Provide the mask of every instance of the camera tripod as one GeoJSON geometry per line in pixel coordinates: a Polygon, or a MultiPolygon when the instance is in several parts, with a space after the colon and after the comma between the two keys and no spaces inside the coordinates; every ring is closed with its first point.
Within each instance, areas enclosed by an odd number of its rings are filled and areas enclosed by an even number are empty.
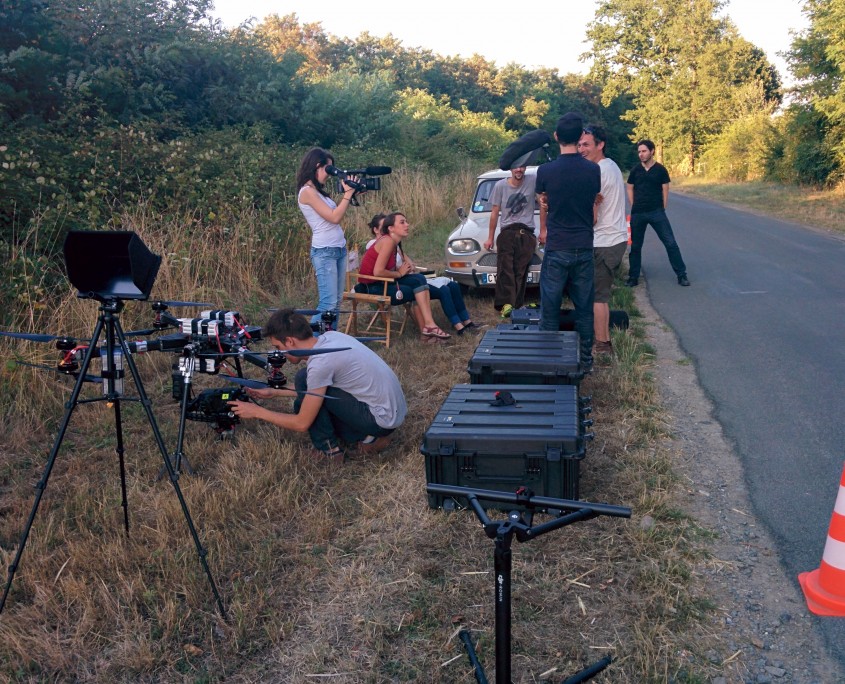
{"type": "MultiPolygon", "coordinates": [[[[502,492],[428,483],[427,492],[466,499],[481,523],[487,536],[495,540],[494,565],[496,684],[511,684],[511,630],[512,618],[511,597],[512,543],[514,535],[519,542],[525,542],[551,531],[579,521],[588,520],[601,515],[630,518],[631,508],[544,497],[535,497],[526,489],[514,494],[502,492]],[[516,508],[508,514],[508,519],[495,521],[490,519],[479,499],[510,504],[516,508]],[[560,512],[558,517],[534,526],[532,522],[534,512],[560,512]]],[[[489,684],[482,666],[478,659],[468,631],[461,630],[460,637],[466,649],[478,684],[489,684]]],[[[609,656],[568,678],[561,684],[575,684],[587,681],[606,668],[612,662],[609,656]]]]}
{"type": "Polygon", "coordinates": [[[117,358],[128,364],[139,398],[123,400],[139,401],[143,407],[172,485],[178,499],[201,563],[222,617],[226,620],[226,611],[207,562],[207,552],[201,543],[182,492],[178,482],[179,476],[170,459],[136,366],[119,320],[119,314],[123,308],[123,301],[118,297],[104,297],[90,294],[100,302],[100,313],[69,401],[56,438],[40,480],[36,486],[36,496],[22,535],[13,561],[8,570],[8,579],[0,603],[0,614],[4,608],[16,570],[25,547],[31,528],[75,408],[81,404],[104,401],[114,409],[116,451],[119,461],[124,525],[127,536],[129,535],[129,521],[121,412],[123,369],[118,367],[117,358]],[[78,399],[99,339],[104,333],[105,351],[102,375],[106,390],[104,396],[91,399],[78,399]]]}

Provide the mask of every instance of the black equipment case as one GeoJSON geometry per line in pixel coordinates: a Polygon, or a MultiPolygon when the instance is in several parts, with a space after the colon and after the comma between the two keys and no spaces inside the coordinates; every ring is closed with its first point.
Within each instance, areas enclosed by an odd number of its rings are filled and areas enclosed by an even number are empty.
{"type": "Polygon", "coordinates": [[[502,330],[496,329],[485,333],[469,362],[468,369],[472,384],[578,384],[584,375],[579,362],[579,335],[575,332],[563,332],[524,330],[502,330]]]}
{"type": "MultiPolygon", "coordinates": [[[[540,317],[540,309],[535,307],[521,307],[512,311],[511,316],[511,323],[515,325],[526,326],[539,325],[540,317]]],[[[627,313],[623,310],[610,310],[610,319],[609,324],[611,328],[615,328],[621,330],[627,330],[629,326],[629,318],[627,313]]],[[[575,312],[571,309],[562,309],[560,312],[558,329],[562,331],[571,331],[575,329],[575,312]]]]}
{"type": "MultiPolygon", "coordinates": [[[[515,492],[521,487],[527,487],[536,495],[556,498],[577,499],[579,495],[579,465],[585,455],[586,443],[593,436],[583,431],[592,422],[583,418],[591,411],[588,398],[578,398],[577,387],[570,385],[505,385],[499,386],[460,384],[453,387],[424,436],[421,452],[425,455],[426,480],[430,484],[441,484],[499,491],[515,492]],[[497,389],[500,397],[509,392],[516,403],[496,406],[497,389]]],[[[457,505],[466,506],[468,502],[441,495],[428,494],[430,507],[452,509],[457,505]]],[[[511,509],[515,506],[481,501],[485,507],[511,509]]]]}
{"type": "Polygon", "coordinates": [[[539,331],[539,325],[533,324],[523,324],[505,323],[501,323],[496,326],[496,330],[516,330],[539,331]]]}

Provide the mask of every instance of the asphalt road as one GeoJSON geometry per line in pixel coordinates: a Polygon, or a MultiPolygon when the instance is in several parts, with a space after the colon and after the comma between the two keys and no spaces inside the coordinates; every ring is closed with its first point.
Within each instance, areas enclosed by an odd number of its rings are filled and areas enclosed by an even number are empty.
{"type": "MultiPolygon", "coordinates": [[[[653,306],[678,335],[681,347],[695,363],[702,386],[716,406],[717,417],[740,457],[756,514],[773,533],[781,559],[797,584],[797,573],[819,567],[845,461],[845,238],[704,201],[671,193],[668,214],[688,269],[691,287],[679,287],[661,243],[649,228],[643,251],[643,273],[653,306]]],[[[845,618],[818,618],[831,652],[845,664],[845,618]]]]}

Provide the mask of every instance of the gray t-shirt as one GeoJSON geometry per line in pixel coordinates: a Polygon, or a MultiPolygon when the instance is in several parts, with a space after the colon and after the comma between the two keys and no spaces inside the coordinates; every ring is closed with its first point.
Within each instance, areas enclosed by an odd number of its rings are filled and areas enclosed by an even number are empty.
{"type": "Polygon", "coordinates": [[[352,337],[336,331],[328,331],[317,338],[315,349],[323,347],[351,347],[348,350],[311,356],[307,361],[307,385],[309,390],[332,386],[347,392],[368,406],[378,425],[383,428],[394,429],[402,425],[407,413],[407,406],[401,386],[395,373],[378,355],[352,337]]]}
{"type": "Polygon", "coordinates": [[[536,177],[525,175],[522,184],[517,188],[510,186],[508,177],[498,181],[493,190],[490,201],[491,205],[499,206],[500,212],[498,226],[500,228],[515,223],[522,223],[530,227],[534,228],[535,196],[535,189],[536,177]]]}

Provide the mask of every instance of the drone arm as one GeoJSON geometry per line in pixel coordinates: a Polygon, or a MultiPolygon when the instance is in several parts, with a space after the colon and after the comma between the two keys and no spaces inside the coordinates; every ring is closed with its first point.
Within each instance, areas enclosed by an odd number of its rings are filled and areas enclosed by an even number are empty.
{"type": "Polygon", "coordinates": [[[247,361],[263,369],[267,368],[268,363],[266,354],[262,355],[257,353],[247,351],[243,353],[243,358],[247,361]]]}

